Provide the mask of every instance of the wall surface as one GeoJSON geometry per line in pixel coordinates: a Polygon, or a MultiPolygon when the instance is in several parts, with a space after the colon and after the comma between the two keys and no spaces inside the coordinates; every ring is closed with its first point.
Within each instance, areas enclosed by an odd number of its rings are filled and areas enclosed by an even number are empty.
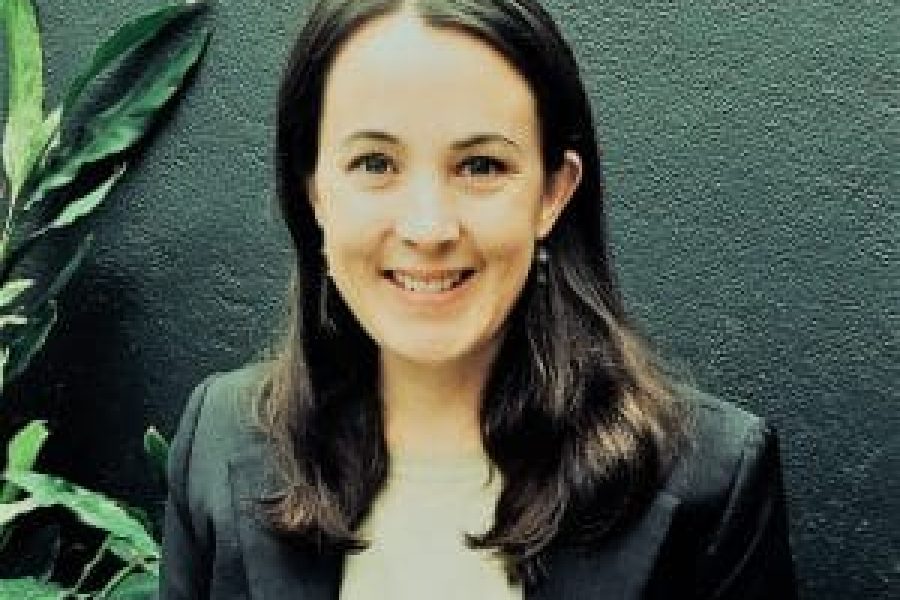
{"type": "MultiPolygon", "coordinates": [[[[592,100],[605,153],[612,227],[620,279],[631,308],[666,353],[689,364],[703,388],[770,418],[780,432],[795,553],[804,599],[900,598],[900,402],[900,330],[898,166],[898,8],[890,0],[863,2],[564,2],[547,2],[575,48],[592,100]]],[[[265,345],[277,323],[292,252],[272,207],[273,105],[280,66],[304,3],[217,1],[207,20],[215,25],[214,41],[188,92],[132,160],[131,168],[93,225],[98,244],[63,301],[61,322],[38,364],[2,408],[2,434],[31,415],[47,418],[54,433],[45,459],[59,471],[118,496],[158,509],[162,499],[159,483],[147,477],[139,439],[147,424],[171,435],[187,394],[207,371],[237,367],[265,345]]],[[[97,41],[128,17],[156,5],[153,0],[40,0],[52,101],[97,41]]]]}

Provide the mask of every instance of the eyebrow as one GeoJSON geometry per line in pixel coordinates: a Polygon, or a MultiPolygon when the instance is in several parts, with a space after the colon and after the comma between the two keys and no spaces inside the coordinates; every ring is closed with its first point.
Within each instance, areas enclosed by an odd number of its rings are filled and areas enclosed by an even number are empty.
{"type": "MultiPolygon", "coordinates": [[[[520,145],[507,137],[496,133],[478,133],[453,143],[452,148],[456,150],[461,150],[487,143],[498,142],[505,145],[509,145],[520,150],[520,145]]],[[[380,141],[396,145],[402,145],[399,138],[389,133],[375,130],[356,131],[344,140],[345,145],[358,140],[380,141]]]]}

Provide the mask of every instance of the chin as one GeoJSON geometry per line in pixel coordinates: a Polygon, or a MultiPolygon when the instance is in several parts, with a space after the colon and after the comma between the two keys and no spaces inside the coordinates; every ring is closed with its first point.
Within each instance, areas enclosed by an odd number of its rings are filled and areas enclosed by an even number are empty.
{"type": "Polygon", "coordinates": [[[407,332],[403,339],[391,339],[383,338],[379,344],[382,350],[401,358],[407,362],[430,366],[436,366],[447,365],[461,360],[465,360],[484,350],[484,344],[479,344],[476,338],[444,335],[424,336],[416,338],[409,336],[407,332]]]}
{"type": "Polygon", "coordinates": [[[397,344],[382,348],[409,362],[430,366],[438,366],[448,364],[463,358],[469,354],[465,348],[455,348],[446,343],[434,342],[435,343],[397,344]]]}

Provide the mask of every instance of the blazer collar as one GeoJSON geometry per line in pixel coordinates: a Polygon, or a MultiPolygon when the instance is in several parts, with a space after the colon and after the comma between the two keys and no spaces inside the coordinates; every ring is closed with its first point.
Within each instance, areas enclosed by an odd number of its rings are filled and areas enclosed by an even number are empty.
{"type": "MultiPolygon", "coordinates": [[[[324,558],[292,545],[269,530],[248,500],[277,490],[277,480],[271,467],[262,455],[261,448],[246,448],[244,454],[230,461],[229,466],[236,526],[245,568],[250,600],[270,600],[278,598],[293,598],[297,600],[338,600],[343,562],[340,557],[324,558]]],[[[623,534],[609,541],[601,548],[589,551],[562,548],[552,553],[548,559],[548,574],[542,584],[524,595],[525,600],[586,600],[601,597],[628,599],[642,597],[645,584],[649,580],[661,546],[668,533],[679,498],[662,490],[632,528],[623,534]]]]}

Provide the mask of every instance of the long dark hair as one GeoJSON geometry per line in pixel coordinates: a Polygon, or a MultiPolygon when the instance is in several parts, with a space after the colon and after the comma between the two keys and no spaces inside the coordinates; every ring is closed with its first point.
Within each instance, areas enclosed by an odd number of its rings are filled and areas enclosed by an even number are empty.
{"type": "Polygon", "coordinates": [[[331,62],[343,41],[368,20],[410,8],[430,26],[459,29],[487,43],[510,60],[530,86],[537,103],[545,172],[560,168],[566,148],[576,151],[584,164],[580,186],[545,242],[551,257],[546,285],[530,278],[510,315],[507,330],[482,398],[480,425],[485,452],[504,478],[491,529],[466,536],[470,547],[500,550],[511,580],[533,585],[539,578],[547,551],[559,544],[590,545],[614,533],[642,510],[663,481],[687,436],[689,415],[676,390],[676,378],[626,315],[613,272],[606,223],[602,176],[590,105],[573,56],[550,17],[535,0],[325,0],[317,2],[297,39],[283,75],[278,103],[276,153],[277,196],[296,249],[296,267],[289,292],[287,325],[269,369],[257,413],[271,440],[286,486],[265,504],[272,526],[321,552],[355,551],[367,545],[354,531],[385,482],[389,466],[378,394],[378,349],[327,281],[321,249],[323,241],[307,196],[306,180],[315,168],[324,84],[331,62]]]}

